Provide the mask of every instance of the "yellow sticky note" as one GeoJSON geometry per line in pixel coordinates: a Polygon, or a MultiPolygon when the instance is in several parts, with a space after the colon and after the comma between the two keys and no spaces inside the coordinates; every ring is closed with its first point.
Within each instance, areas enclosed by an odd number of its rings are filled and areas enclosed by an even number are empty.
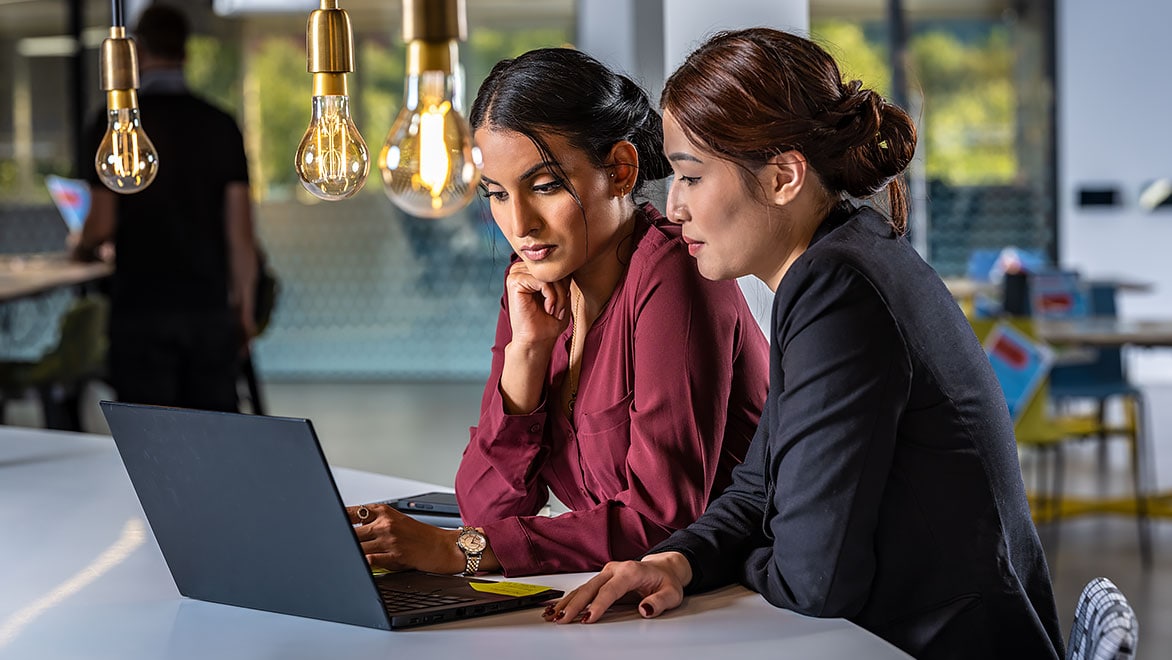
{"type": "Polygon", "coordinates": [[[485,593],[490,593],[507,596],[527,596],[537,594],[550,589],[550,587],[516,582],[503,581],[499,582],[470,582],[469,584],[474,590],[485,593]]]}
{"type": "Polygon", "coordinates": [[[393,572],[384,568],[378,567],[372,567],[371,570],[373,576],[378,576],[387,575],[393,572]]]}

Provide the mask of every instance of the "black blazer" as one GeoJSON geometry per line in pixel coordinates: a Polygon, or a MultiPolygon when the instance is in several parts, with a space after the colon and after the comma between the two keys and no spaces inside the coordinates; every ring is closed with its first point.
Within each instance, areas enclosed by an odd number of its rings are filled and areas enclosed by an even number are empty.
{"type": "Polygon", "coordinates": [[[761,422],[744,463],[733,472],[733,483],[694,524],[678,532],[651,552],[680,551],[689,558],[694,575],[689,592],[740,581],[778,607],[817,617],[845,617],[919,658],[1059,658],[1062,642],[1047,565],[1026,501],[1007,405],[989,363],[964,316],[937,275],[876,211],[842,204],[821,224],[808,250],[795,261],[776,291],[772,321],[770,390],[761,422]]]}

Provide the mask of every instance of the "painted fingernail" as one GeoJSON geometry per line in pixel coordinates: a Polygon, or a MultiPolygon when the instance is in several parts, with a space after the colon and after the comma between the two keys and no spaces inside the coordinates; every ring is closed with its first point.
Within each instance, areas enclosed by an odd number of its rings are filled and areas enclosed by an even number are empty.
{"type": "Polygon", "coordinates": [[[542,616],[547,618],[552,616],[555,612],[555,608],[551,605],[546,607],[542,616]]]}
{"type": "Polygon", "coordinates": [[[578,621],[583,624],[587,623],[590,616],[590,612],[583,612],[579,618],[578,621]]]}
{"type": "Polygon", "coordinates": [[[639,606],[640,610],[645,617],[649,617],[653,615],[653,608],[649,605],[644,603],[639,606]]]}
{"type": "Polygon", "coordinates": [[[565,611],[563,610],[559,610],[554,617],[554,620],[558,621],[562,620],[565,616],[565,611]]]}

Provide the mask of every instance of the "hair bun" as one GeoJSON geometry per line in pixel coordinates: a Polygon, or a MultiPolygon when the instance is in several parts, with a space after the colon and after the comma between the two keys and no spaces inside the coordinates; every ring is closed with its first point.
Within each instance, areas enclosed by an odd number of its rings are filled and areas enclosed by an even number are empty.
{"type": "Polygon", "coordinates": [[[834,109],[826,113],[825,122],[835,130],[845,134],[844,138],[853,145],[859,145],[874,137],[878,131],[881,120],[880,108],[884,102],[881,96],[870,89],[863,89],[861,81],[855,80],[842,86],[842,95],[834,109]]]}

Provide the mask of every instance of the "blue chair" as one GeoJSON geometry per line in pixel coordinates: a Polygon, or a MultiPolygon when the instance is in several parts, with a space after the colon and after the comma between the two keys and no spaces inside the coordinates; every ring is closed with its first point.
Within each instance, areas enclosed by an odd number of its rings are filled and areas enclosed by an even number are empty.
{"type": "MultiPolygon", "coordinates": [[[[1080,401],[1092,402],[1102,431],[1098,436],[1100,444],[1100,465],[1106,466],[1106,440],[1112,436],[1128,439],[1139,530],[1141,559],[1145,567],[1151,566],[1151,541],[1146,499],[1143,457],[1148,456],[1146,430],[1146,407],[1143,392],[1128,381],[1124,367],[1121,347],[1102,347],[1093,352],[1094,356],[1089,362],[1055,366],[1050,373],[1050,396],[1058,407],[1069,407],[1080,401]],[[1108,424],[1106,417],[1108,403],[1114,399],[1121,400],[1125,418],[1121,424],[1108,424]]],[[[1109,283],[1090,283],[1089,288],[1089,314],[1099,317],[1116,317],[1116,287],[1109,283]]]]}
{"type": "Polygon", "coordinates": [[[1091,580],[1084,589],[1076,606],[1075,615],[1067,649],[1066,660],[1134,660],[1138,643],[1138,621],[1124,594],[1108,578],[1100,577],[1091,580]]]}

